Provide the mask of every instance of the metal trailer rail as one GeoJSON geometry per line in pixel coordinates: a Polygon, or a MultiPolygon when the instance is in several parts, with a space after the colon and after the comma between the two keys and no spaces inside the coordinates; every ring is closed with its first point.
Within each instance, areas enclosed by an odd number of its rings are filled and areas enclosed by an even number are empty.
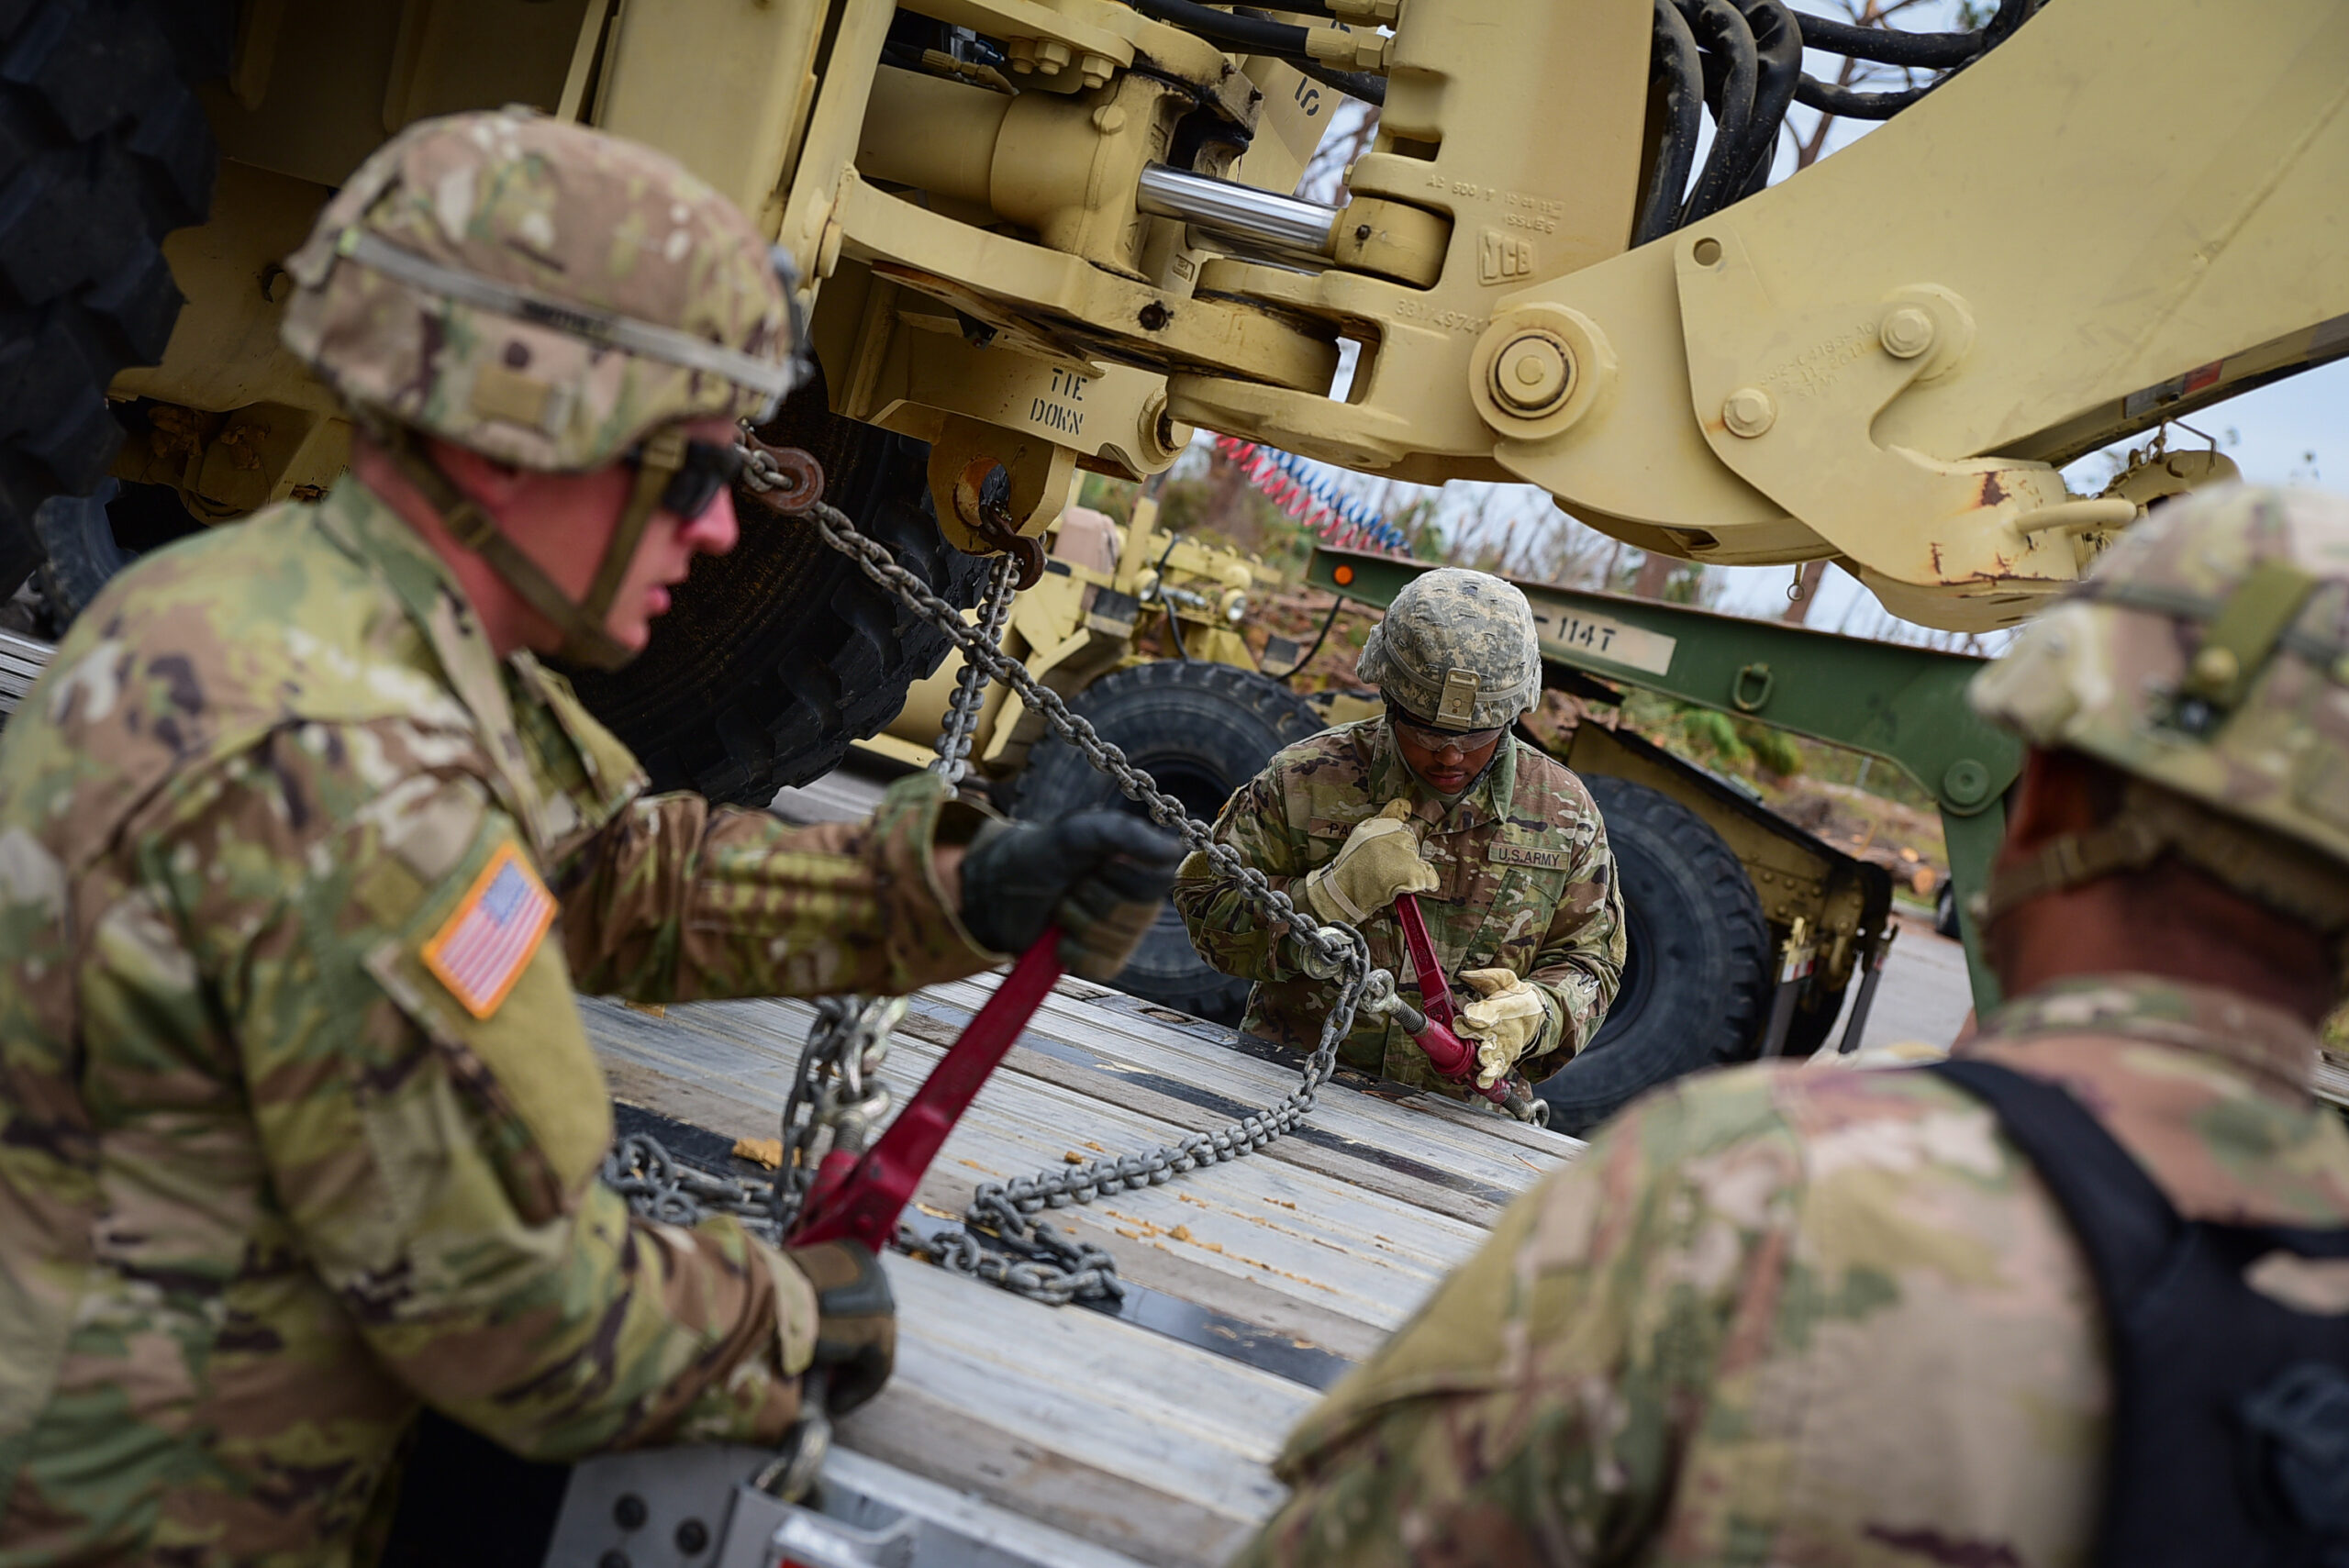
{"type": "Polygon", "coordinates": [[[47,665],[55,650],[53,644],[0,630],[0,717],[12,713],[47,665]]]}

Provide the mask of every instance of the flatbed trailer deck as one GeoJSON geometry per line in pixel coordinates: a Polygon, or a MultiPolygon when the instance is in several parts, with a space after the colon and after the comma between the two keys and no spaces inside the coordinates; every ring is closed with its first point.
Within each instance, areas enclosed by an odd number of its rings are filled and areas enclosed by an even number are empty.
{"type": "MultiPolygon", "coordinates": [[[[1301,1129],[1254,1154],[1050,1214],[1065,1234],[1110,1249],[1131,1289],[1124,1313],[1046,1306],[903,1255],[885,1260],[901,1310],[896,1373],[881,1396],[840,1423],[827,1479],[855,1504],[877,1496],[932,1513],[949,1500],[969,1528],[909,1561],[1216,1563],[1230,1556],[1283,1496],[1267,1466],[1288,1429],[1325,1387],[1408,1318],[1519,1192],[1581,1148],[1576,1140],[1441,1098],[1341,1073],[1301,1129]],[[996,1543],[993,1556],[968,1552],[972,1528],[996,1543]]],[[[1269,1047],[1242,1051],[1227,1030],[1072,978],[1061,982],[946,1145],[917,1196],[924,1223],[954,1222],[976,1185],[1082,1159],[1149,1149],[1275,1101],[1295,1084],[1296,1060],[1269,1047]]],[[[814,1008],[789,1000],[698,1004],[654,1013],[596,1000],[584,1008],[625,1130],[665,1131],[679,1153],[705,1165],[734,1138],[773,1138],[814,1008]]],[[[748,1474],[758,1456],[702,1451],[700,1462],[624,1456],[577,1468],[550,1562],[729,1562],[760,1558],[679,1553],[661,1516],[621,1531],[607,1504],[626,1485],[707,1498],[712,1475],[748,1474]]],[[[922,991],[896,1035],[883,1076],[901,1105],[995,985],[993,975],[922,991]]]]}

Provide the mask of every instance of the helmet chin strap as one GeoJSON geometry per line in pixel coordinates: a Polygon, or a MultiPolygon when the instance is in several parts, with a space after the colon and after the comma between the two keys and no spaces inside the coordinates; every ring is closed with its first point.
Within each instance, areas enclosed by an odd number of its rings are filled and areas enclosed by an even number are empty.
{"type": "Polygon", "coordinates": [[[605,623],[637,550],[669,481],[683,464],[686,441],[681,428],[667,427],[646,439],[629,495],[584,597],[575,601],[496,524],[484,508],[454,483],[405,427],[370,421],[365,431],[433,509],[456,542],[483,560],[511,590],[556,629],[562,639],[555,654],[564,661],[605,671],[625,666],[637,653],[609,634],[605,623]]]}

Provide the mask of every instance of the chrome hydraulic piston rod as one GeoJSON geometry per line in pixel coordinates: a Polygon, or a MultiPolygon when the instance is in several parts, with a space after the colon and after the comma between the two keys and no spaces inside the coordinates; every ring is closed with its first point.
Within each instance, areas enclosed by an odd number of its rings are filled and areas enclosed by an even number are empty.
{"type": "Polygon", "coordinates": [[[1141,172],[1137,206],[1141,213],[1183,219],[1208,234],[1298,255],[1330,257],[1333,252],[1332,228],[1343,209],[1276,194],[1247,185],[1153,164],[1141,172]]]}

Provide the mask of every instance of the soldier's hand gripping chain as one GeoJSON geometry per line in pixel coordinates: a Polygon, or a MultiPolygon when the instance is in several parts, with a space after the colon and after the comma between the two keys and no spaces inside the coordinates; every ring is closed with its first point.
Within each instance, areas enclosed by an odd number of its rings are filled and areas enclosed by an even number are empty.
{"type": "Polygon", "coordinates": [[[1417,835],[1408,821],[1409,803],[1396,799],[1376,815],[1357,825],[1330,863],[1308,873],[1304,879],[1305,900],[1324,921],[1358,922],[1375,910],[1390,906],[1399,894],[1434,891],[1440,881],[1437,872],[1422,858],[1417,835]]]}
{"type": "Polygon", "coordinates": [[[815,1288],[818,1311],[818,1333],[809,1371],[822,1370],[828,1376],[825,1403],[829,1415],[844,1414],[871,1399],[885,1385],[893,1367],[896,1329],[893,1295],[877,1258],[863,1242],[837,1240],[787,1250],[787,1255],[815,1288]]]}
{"type": "Polygon", "coordinates": [[[995,951],[1023,952],[1051,924],[1063,932],[1061,960],[1069,972],[1090,980],[1108,980],[1120,971],[1155,918],[1183,853],[1180,843],[1135,817],[1113,810],[1093,810],[1049,823],[990,823],[975,839],[962,866],[962,917],[974,940],[995,951]]]}
{"type": "Polygon", "coordinates": [[[1479,1067],[1476,1079],[1478,1088],[1489,1087],[1507,1074],[1516,1062],[1535,1050],[1547,1029],[1548,1014],[1537,989],[1506,968],[1484,968],[1464,971],[1458,978],[1479,992],[1479,999],[1460,1008],[1457,1031],[1476,1045],[1479,1067]]]}

